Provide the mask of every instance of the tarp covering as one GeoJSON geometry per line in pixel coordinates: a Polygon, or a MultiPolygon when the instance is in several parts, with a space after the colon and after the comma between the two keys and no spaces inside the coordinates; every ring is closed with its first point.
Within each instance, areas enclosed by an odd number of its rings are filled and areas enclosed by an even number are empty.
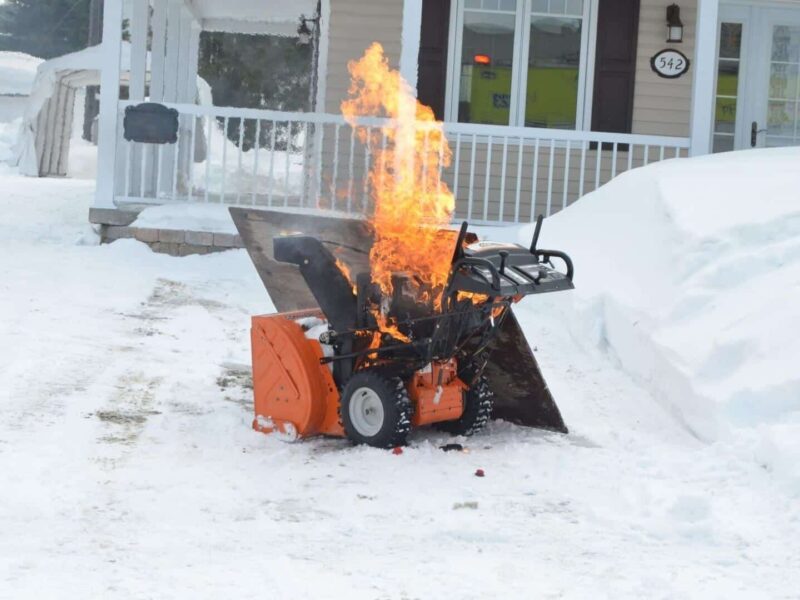
{"type": "MultiPolygon", "coordinates": [[[[50,145],[67,146],[70,135],[72,111],[71,107],[74,100],[74,91],[78,88],[100,85],[100,73],[103,60],[103,45],[96,45],[83,50],[52,59],[39,65],[16,144],[13,149],[14,161],[21,174],[36,177],[45,174],[65,174],[66,160],[54,160],[65,164],[54,170],[42,165],[42,154],[45,147],[50,145]]],[[[121,82],[124,86],[129,80],[131,57],[131,44],[123,41],[121,57],[121,82]]],[[[210,86],[198,76],[198,100],[201,105],[212,105],[210,86]]],[[[150,55],[148,51],[146,70],[150,71],[150,55]]],[[[58,152],[48,152],[48,156],[58,156],[58,152]]]]}

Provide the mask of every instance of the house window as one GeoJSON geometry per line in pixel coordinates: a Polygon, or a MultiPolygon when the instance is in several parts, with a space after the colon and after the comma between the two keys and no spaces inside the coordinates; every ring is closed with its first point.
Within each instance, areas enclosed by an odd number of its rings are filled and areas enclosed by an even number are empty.
{"type": "Polygon", "coordinates": [[[463,4],[459,92],[458,121],[463,122],[509,125],[514,64],[517,0],[466,0],[463,4]]]}
{"type": "Polygon", "coordinates": [[[740,65],[740,58],[742,42],[742,23],[737,23],[721,22],[715,109],[713,152],[721,152],[733,150],[735,138],[740,65]]]}
{"type": "Polygon", "coordinates": [[[460,35],[455,36],[453,50],[457,57],[451,89],[451,98],[457,98],[457,107],[451,104],[451,114],[457,111],[458,122],[568,129],[581,127],[586,59],[588,13],[590,0],[464,0],[456,3],[455,26],[460,35]]]}
{"type": "Polygon", "coordinates": [[[524,125],[532,127],[576,129],[582,42],[583,0],[563,0],[559,2],[551,0],[533,0],[530,23],[530,38],[528,46],[527,81],[525,101],[524,125]]]}

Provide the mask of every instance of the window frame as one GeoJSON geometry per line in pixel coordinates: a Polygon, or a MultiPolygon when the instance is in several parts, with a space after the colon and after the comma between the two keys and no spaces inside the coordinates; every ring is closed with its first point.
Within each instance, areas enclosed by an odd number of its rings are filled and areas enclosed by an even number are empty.
{"type": "MultiPolygon", "coordinates": [[[[585,131],[591,127],[591,109],[593,92],[598,0],[584,0],[581,33],[581,44],[576,112],[576,123],[574,131],[585,131]]],[[[527,93],[527,79],[528,69],[522,66],[528,64],[530,45],[530,30],[533,0],[517,0],[515,27],[513,60],[514,68],[511,81],[511,102],[509,122],[506,126],[517,127],[525,127],[525,114],[524,105],[527,93]]],[[[445,122],[458,122],[458,103],[460,91],[460,59],[462,51],[462,35],[466,0],[452,0],[451,6],[448,41],[447,76],[445,95],[445,122]]]]}

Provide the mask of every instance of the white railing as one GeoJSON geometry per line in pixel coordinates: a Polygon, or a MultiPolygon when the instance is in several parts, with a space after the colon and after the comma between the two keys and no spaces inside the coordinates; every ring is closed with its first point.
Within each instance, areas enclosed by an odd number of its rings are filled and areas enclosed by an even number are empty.
{"type": "MultiPolygon", "coordinates": [[[[376,145],[386,146],[385,128],[393,127],[391,120],[362,118],[354,128],[341,115],[166,104],[181,114],[178,144],[158,146],[119,141],[116,187],[116,203],[194,202],[266,207],[300,207],[361,213],[369,210],[371,189],[368,174],[376,156],[376,145]],[[370,131],[364,143],[357,131],[361,127],[370,131]]],[[[453,164],[428,175],[446,183],[456,196],[456,218],[478,223],[528,222],[540,214],[550,215],[623,172],[655,161],[688,155],[689,139],[683,138],[451,123],[443,124],[452,149],[453,164]]],[[[121,114],[131,102],[120,103],[121,114]]]]}

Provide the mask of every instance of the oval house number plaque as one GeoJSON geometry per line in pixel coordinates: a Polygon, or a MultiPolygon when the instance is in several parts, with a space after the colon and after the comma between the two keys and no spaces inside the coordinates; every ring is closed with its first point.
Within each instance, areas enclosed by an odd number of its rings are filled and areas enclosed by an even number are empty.
{"type": "Polygon", "coordinates": [[[651,67],[660,77],[671,79],[680,77],[688,71],[689,67],[689,60],[684,54],[677,50],[671,49],[664,49],[655,54],[651,59],[651,67]]]}

